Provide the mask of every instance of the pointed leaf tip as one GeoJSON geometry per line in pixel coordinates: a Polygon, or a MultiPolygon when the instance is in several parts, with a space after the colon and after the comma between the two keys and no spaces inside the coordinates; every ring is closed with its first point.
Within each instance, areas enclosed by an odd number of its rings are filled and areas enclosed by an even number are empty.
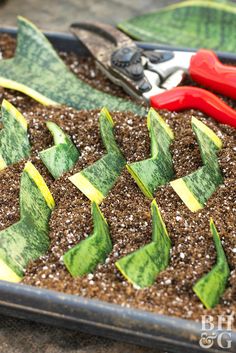
{"type": "Polygon", "coordinates": [[[160,125],[166,132],[173,141],[174,137],[174,134],[171,128],[170,127],[161,116],[154,108],[150,108],[147,117],[147,125],[149,132],[151,129],[151,122],[152,118],[157,120],[160,125]]]}
{"type": "Polygon", "coordinates": [[[161,217],[155,198],[151,203],[152,223],[152,241],[139,249],[119,259],[115,264],[118,269],[125,278],[136,287],[143,288],[151,286],[155,281],[159,273],[167,267],[169,262],[170,254],[171,243],[164,223],[161,217]]]}
{"type": "Polygon", "coordinates": [[[215,307],[219,303],[220,299],[223,294],[225,290],[230,272],[229,267],[226,256],[223,249],[219,234],[215,226],[212,217],[210,220],[210,228],[215,246],[217,257],[216,262],[211,271],[204,275],[197,281],[193,287],[193,290],[198,297],[204,305],[208,309],[215,307]]]}
{"type": "Polygon", "coordinates": [[[55,179],[57,179],[63,175],[66,172],[70,171],[75,165],[78,160],[80,155],[79,151],[69,137],[58,125],[50,121],[46,123],[49,130],[53,137],[54,141],[54,146],[50,147],[43,151],[39,152],[40,157],[44,164],[55,179]]]}
{"type": "Polygon", "coordinates": [[[211,141],[215,144],[218,149],[221,149],[222,147],[222,142],[220,138],[216,135],[216,133],[205,124],[198,119],[196,117],[192,116],[191,123],[193,128],[195,127],[196,129],[200,131],[207,136],[208,136],[211,141]]]}
{"type": "Polygon", "coordinates": [[[51,210],[55,207],[55,202],[53,197],[50,191],[43,178],[34,165],[29,161],[28,161],[25,166],[24,171],[25,172],[27,173],[36,185],[42,194],[48,206],[51,210]]]}
{"type": "Polygon", "coordinates": [[[195,171],[181,178],[171,181],[170,183],[172,187],[189,209],[193,212],[197,211],[203,208],[208,200],[218,187],[223,181],[223,177],[220,168],[217,155],[218,152],[221,147],[221,141],[211,129],[199,120],[192,116],[192,127],[198,143],[203,164],[204,165],[195,171]]]}
{"type": "Polygon", "coordinates": [[[112,126],[114,126],[114,122],[113,119],[108,110],[106,107],[103,107],[100,113],[100,116],[102,116],[102,115],[110,122],[112,126]]]}
{"type": "Polygon", "coordinates": [[[28,162],[25,167],[21,176],[20,189],[20,220],[0,232],[0,278],[12,282],[18,282],[24,277],[24,270],[29,263],[29,262],[34,260],[45,254],[48,249],[50,240],[48,236],[49,228],[49,219],[51,214],[52,204],[54,201],[43,179],[31,162],[28,162]]]}
{"type": "Polygon", "coordinates": [[[73,277],[83,276],[94,271],[99,263],[103,263],[108,255],[112,249],[112,244],[109,233],[109,229],[106,221],[100,209],[97,204],[93,201],[91,208],[93,220],[93,233],[86,238],[81,241],[76,245],[67,251],[63,256],[63,260],[65,265],[67,269],[73,277]]]}
{"type": "Polygon", "coordinates": [[[110,114],[105,112],[99,118],[100,132],[102,140],[107,152],[103,157],[99,159],[94,163],[69,178],[72,183],[92,201],[96,201],[99,205],[115,184],[122,171],[125,166],[126,162],[124,157],[122,154],[114,136],[113,125],[110,124],[110,114]]]}
{"type": "Polygon", "coordinates": [[[149,110],[147,121],[151,143],[151,157],[143,160],[131,163],[126,167],[129,172],[136,182],[144,195],[152,199],[157,188],[164,185],[172,179],[174,175],[172,156],[170,150],[170,146],[172,142],[173,134],[170,128],[154,109],[149,110]]]}

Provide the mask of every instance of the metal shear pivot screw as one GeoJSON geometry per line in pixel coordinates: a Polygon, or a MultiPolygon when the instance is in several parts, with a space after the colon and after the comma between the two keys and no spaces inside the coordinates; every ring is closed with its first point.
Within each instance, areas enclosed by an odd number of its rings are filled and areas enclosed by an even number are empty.
{"type": "Polygon", "coordinates": [[[114,51],[111,56],[112,62],[112,64],[119,66],[126,66],[131,64],[129,63],[141,63],[141,50],[137,48],[133,47],[125,47],[114,51]]]}
{"type": "Polygon", "coordinates": [[[122,73],[127,75],[134,80],[137,81],[143,78],[144,76],[144,72],[141,57],[141,51],[139,48],[133,47],[124,47],[116,50],[112,53],[111,57],[111,61],[112,67],[122,72],[122,73]]]}

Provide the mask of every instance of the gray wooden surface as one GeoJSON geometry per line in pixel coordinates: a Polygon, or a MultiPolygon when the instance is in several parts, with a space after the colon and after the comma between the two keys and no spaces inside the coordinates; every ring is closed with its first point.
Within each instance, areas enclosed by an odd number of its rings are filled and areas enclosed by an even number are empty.
{"type": "Polygon", "coordinates": [[[17,15],[21,15],[27,17],[43,29],[60,30],[67,30],[70,23],[76,20],[93,20],[104,21],[108,23],[115,23],[145,12],[154,10],[165,5],[178,2],[177,0],[134,0],[130,1],[126,0],[60,0],[6,0],[4,5],[0,8],[0,17],[1,25],[16,25],[16,19],[17,15]]]}
{"type": "Polygon", "coordinates": [[[157,350],[135,346],[130,344],[109,340],[101,337],[93,336],[79,332],[57,328],[23,320],[19,320],[2,316],[0,316],[0,352],[3,353],[132,353],[158,353],[157,350]]]}
{"type": "MultiPolygon", "coordinates": [[[[70,23],[76,20],[97,20],[115,24],[120,21],[139,14],[156,9],[170,3],[179,2],[174,0],[161,1],[149,0],[136,0],[131,1],[123,0],[69,0],[65,1],[45,0],[7,0],[0,8],[0,26],[15,26],[17,14],[27,17],[40,27],[47,30],[53,30],[66,31],[70,23]]],[[[102,338],[80,333],[25,321],[6,317],[0,315],[0,353],[129,353],[133,352],[138,353],[158,353],[157,350],[139,347],[102,338]]]]}

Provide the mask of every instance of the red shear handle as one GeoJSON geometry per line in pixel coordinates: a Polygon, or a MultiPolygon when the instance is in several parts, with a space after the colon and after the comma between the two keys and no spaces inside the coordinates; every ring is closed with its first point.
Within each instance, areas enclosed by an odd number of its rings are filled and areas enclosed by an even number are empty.
{"type": "Polygon", "coordinates": [[[226,124],[232,126],[236,128],[236,111],[230,107],[214,94],[204,89],[194,87],[182,86],[183,87],[178,87],[159,94],[150,98],[150,104],[153,108],[160,109],[166,109],[172,111],[178,111],[188,109],[197,109],[201,111],[210,116],[221,123],[226,124]]]}
{"type": "Polygon", "coordinates": [[[218,59],[215,53],[211,51],[202,49],[192,56],[189,69],[189,72],[193,80],[203,85],[231,98],[236,99],[236,67],[231,66],[227,65],[223,65],[218,59]]]}

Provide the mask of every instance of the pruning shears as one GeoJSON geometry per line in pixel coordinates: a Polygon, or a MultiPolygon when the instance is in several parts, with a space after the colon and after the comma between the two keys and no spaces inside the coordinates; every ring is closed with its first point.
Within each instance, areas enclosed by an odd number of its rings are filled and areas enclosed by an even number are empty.
{"type": "Polygon", "coordinates": [[[190,74],[191,78],[196,82],[214,91],[229,97],[236,99],[236,67],[222,64],[216,55],[213,51],[201,49],[197,52],[174,51],[160,50],[146,50],[139,48],[131,38],[112,26],[107,24],[92,22],[79,22],[71,25],[71,30],[84,45],[95,59],[98,66],[111,81],[120,86],[130,95],[139,100],[144,101],[154,108],[159,109],[166,109],[172,111],[179,111],[187,109],[198,109],[220,122],[231,126],[236,127],[236,111],[211,92],[205,89],[191,86],[177,86],[181,84],[186,73],[190,74]]]}

